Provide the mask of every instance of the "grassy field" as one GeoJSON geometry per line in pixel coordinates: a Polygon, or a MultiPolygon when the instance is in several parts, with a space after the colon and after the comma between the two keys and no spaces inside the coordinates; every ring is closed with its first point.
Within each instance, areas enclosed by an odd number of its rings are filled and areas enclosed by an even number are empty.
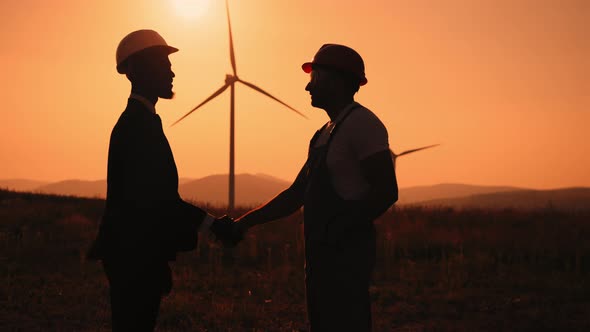
{"type": "MultiPolygon", "coordinates": [[[[590,212],[559,212],[551,208],[529,212],[510,210],[462,210],[410,207],[393,209],[378,220],[378,264],[371,289],[375,331],[590,331],[590,212]]],[[[84,261],[84,252],[95,235],[104,202],[99,200],[27,194],[0,191],[0,331],[106,331],[110,329],[107,284],[100,265],[84,261]]],[[[173,265],[175,288],[162,304],[157,331],[306,331],[304,300],[301,215],[297,214],[289,218],[257,228],[235,249],[228,251],[205,239],[201,239],[199,248],[193,252],[181,254],[173,265]]],[[[212,213],[223,214],[223,210],[210,207],[212,213]]]]}

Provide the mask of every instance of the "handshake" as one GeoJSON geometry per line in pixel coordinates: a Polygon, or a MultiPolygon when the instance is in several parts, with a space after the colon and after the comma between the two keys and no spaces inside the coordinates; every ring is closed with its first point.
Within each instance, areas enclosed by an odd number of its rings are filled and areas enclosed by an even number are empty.
{"type": "Polygon", "coordinates": [[[243,238],[244,230],[231,218],[225,215],[215,219],[211,225],[210,230],[218,241],[222,243],[224,247],[228,248],[232,248],[236,246],[243,238]]]}

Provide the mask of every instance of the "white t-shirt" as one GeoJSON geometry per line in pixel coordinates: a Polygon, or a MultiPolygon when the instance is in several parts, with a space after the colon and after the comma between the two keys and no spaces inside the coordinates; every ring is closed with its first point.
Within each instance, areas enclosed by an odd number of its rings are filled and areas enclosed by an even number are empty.
{"type": "Polygon", "coordinates": [[[370,187],[361,173],[360,161],[375,153],[389,149],[387,129],[375,114],[355,101],[344,109],[335,120],[324,129],[315,143],[316,147],[326,143],[334,126],[338,126],[331,141],[327,156],[327,166],[336,191],[344,200],[355,200],[362,199],[370,187]],[[348,116],[344,116],[349,112],[351,112],[348,116]]]}

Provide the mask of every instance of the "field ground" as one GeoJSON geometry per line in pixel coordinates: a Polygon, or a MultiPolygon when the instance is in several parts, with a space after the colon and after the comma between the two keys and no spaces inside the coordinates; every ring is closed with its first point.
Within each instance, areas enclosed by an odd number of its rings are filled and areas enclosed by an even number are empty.
{"type": "MultiPolygon", "coordinates": [[[[427,209],[415,207],[393,209],[378,220],[378,265],[371,290],[375,331],[590,331],[590,213],[557,211],[550,208],[536,211],[427,209]]],[[[104,202],[100,200],[0,192],[0,331],[109,331],[110,325],[107,284],[100,265],[84,261],[84,253],[95,233],[104,202]]],[[[162,303],[157,331],[306,331],[305,317],[301,233],[301,216],[297,214],[289,218],[257,228],[232,252],[202,238],[196,251],[181,254],[173,265],[175,289],[162,303]]],[[[214,213],[223,214],[221,210],[210,207],[214,213]]]]}

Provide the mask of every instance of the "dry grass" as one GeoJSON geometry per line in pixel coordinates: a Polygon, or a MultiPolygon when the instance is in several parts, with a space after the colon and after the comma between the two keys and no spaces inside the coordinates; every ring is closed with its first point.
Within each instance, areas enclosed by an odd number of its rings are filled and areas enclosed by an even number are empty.
{"type": "MultiPolygon", "coordinates": [[[[375,331],[590,331],[590,220],[588,213],[570,213],[547,209],[534,212],[470,210],[404,208],[391,211],[378,220],[378,263],[372,288],[375,331]]],[[[0,331],[109,331],[109,310],[106,281],[99,265],[84,261],[84,250],[94,236],[104,202],[100,200],[24,194],[0,191],[0,331]]],[[[297,214],[285,220],[262,226],[255,230],[234,251],[227,251],[203,238],[197,251],[180,255],[173,266],[175,284],[173,292],[163,301],[157,331],[305,331],[301,215],[297,214]]]]}

